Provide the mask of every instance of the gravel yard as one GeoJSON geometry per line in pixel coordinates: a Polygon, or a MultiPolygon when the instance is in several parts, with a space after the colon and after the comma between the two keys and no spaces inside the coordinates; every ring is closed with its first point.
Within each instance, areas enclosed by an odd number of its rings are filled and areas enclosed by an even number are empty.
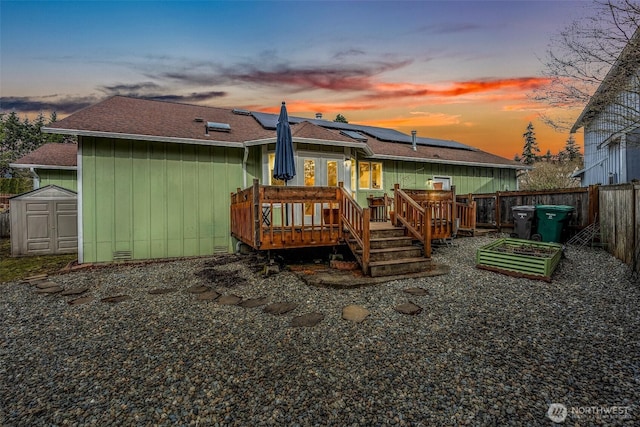
{"type": "Polygon", "coordinates": [[[89,303],[68,305],[76,296],[36,294],[36,286],[14,282],[0,285],[0,425],[266,425],[551,425],[547,412],[552,402],[568,407],[567,425],[636,425],[640,424],[640,287],[629,279],[627,267],[604,251],[570,249],[549,283],[515,278],[474,268],[475,249],[491,241],[491,237],[456,239],[456,246],[435,249],[434,261],[451,266],[449,274],[345,290],[309,287],[288,270],[264,279],[250,257],[222,256],[215,258],[119,266],[78,271],[49,278],[65,289],[88,288],[89,303]],[[244,308],[201,299],[187,290],[196,285],[207,285],[223,295],[233,294],[245,298],[268,297],[271,302],[298,302],[296,310],[279,316],[263,312],[264,307],[244,308]],[[371,313],[361,324],[342,319],[342,308],[353,303],[365,307],[371,313]],[[291,327],[293,317],[312,312],[323,313],[324,319],[314,327],[291,327]],[[394,307],[410,300],[424,309],[413,317],[395,312],[394,307]],[[428,290],[425,296],[409,295],[402,290],[414,286],[428,290]],[[102,298],[126,294],[132,298],[116,303],[101,302],[102,298]],[[173,293],[148,294],[158,288],[175,288],[173,293]],[[593,414],[617,406],[617,415],[593,414]]]}

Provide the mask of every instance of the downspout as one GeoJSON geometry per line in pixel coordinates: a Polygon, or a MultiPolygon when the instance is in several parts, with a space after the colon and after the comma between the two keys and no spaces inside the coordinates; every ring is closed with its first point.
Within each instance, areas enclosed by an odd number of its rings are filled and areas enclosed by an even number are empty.
{"type": "Polygon", "coordinates": [[[34,168],[30,168],[30,171],[33,176],[33,188],[34,190],[40,188],[40,178],[37,173],[36,173],[34,168]]]}

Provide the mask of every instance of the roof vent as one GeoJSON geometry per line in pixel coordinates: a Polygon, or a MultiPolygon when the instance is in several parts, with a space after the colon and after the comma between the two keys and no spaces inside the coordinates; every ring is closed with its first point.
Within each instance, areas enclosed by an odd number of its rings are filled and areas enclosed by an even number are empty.
{"type": "Polygon", "coordinates": [[[205,129],[205,134],[207,134],[208,136],[210,129],[211,131],[224,132],[230,132],[231,128],[229,124],[225,123],[211,122],[207,122],[205,129]]]}
{"type": "Polygon", "coordinates": [[[204,119],[199,117],[195,117],[193,121],[197,123],[203,123],[204,121],[204,119]]]}
{"type": "Polygon", "coordinates": [[[412,147],[414,151],[417,151],[417,145],[416,138],[417,132],[416,130],[412,130],[411,132],[412,138],[412,147]]]}
{"type": "Polygon", "coordinates": [[[233,114],[242,115],[251,115],[251,113],[249,110],[241,109],[233,109],[232,112],[233,114]]]}
{"type": "Polygon", "coordinates": [[[319,112],[315,113],[315,118],[319,120],[321,120],[323,118],[323,114],[319,112]]]}

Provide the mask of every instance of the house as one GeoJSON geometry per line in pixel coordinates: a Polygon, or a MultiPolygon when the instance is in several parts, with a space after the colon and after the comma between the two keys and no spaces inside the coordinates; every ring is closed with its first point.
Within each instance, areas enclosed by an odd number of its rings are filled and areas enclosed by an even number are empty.
{"type": "Polygon", "coordinates": [[[598,184],[615,184],[640,179],[640,30],[638,30],[624,49],[572,127],[571,133],[577,132],[580,128],[584,128],[584,168],[573,175],[581,178],[583,186],[598,184]]]}
{"type": "Polygon", "coordinates": [[[31,171],[34,179],[34,190],[49,185],[53,185],[73,191],[77,191],[77,145],[72,143],[48,143],[10,164],[10,167],[18,169],[27,169],[31,171]]]}
{"type": "MultiPolygon", "coordinates": [[[[146,259],[204,255],[234,251],[236,242],[230,235],[230,194],[251,184],[255,178],[265,185],[283,185],[272,178],[277,115],[237,109],[209,107],[115,96],[78,112],[43,129],[46,133],[77,135],[78,249],[80,262],[108,262],[127,259],[146,259]]],[[[290,117],[295,154],[297,174],[288,186],[337,186],[340,181],[359,204],[366,207],[368,196],[391,193],[395,182],[406,188],[447,187],[455,185],[458,193],[489,192],[516,188],[516,170],[522,166],[512,161],[456,142],[407,135],[391,129],[333,122],[325,120],[290,117]]],[[[47,169],[33,162],[21,159],[20,165],[39,171],[47,169]]]]}

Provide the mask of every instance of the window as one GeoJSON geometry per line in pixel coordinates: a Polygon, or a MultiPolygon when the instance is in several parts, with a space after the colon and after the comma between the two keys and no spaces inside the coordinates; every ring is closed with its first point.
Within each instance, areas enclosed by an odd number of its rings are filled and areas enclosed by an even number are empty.
{"type": "Polygon", "coordinates": [[[451,188],[451,177],[441,176],[434,176],[432,181],[433,183],[433,189],[438,190],[450,190],[451,188]]]}
{"type": "Polygon", "coordinates": [[[333,187],[337,186],[338,184],[338,162],[336,161],[330,160],[332,161],[327,161],[327,185],[333,187]]]}
{"type": "Polygon", "coordinates": [[[275,153],[269,153],[268,160],[269,158],[269,185],[276,186],[284,186],[286,181],[273,178],[273,174],[275,158],[275,153]]]}
{"type": "Polygon", "coordinates": [[[359,188],[364,189],[382,189],[382,163],[370,162],[359,162],[359,188]]]}

